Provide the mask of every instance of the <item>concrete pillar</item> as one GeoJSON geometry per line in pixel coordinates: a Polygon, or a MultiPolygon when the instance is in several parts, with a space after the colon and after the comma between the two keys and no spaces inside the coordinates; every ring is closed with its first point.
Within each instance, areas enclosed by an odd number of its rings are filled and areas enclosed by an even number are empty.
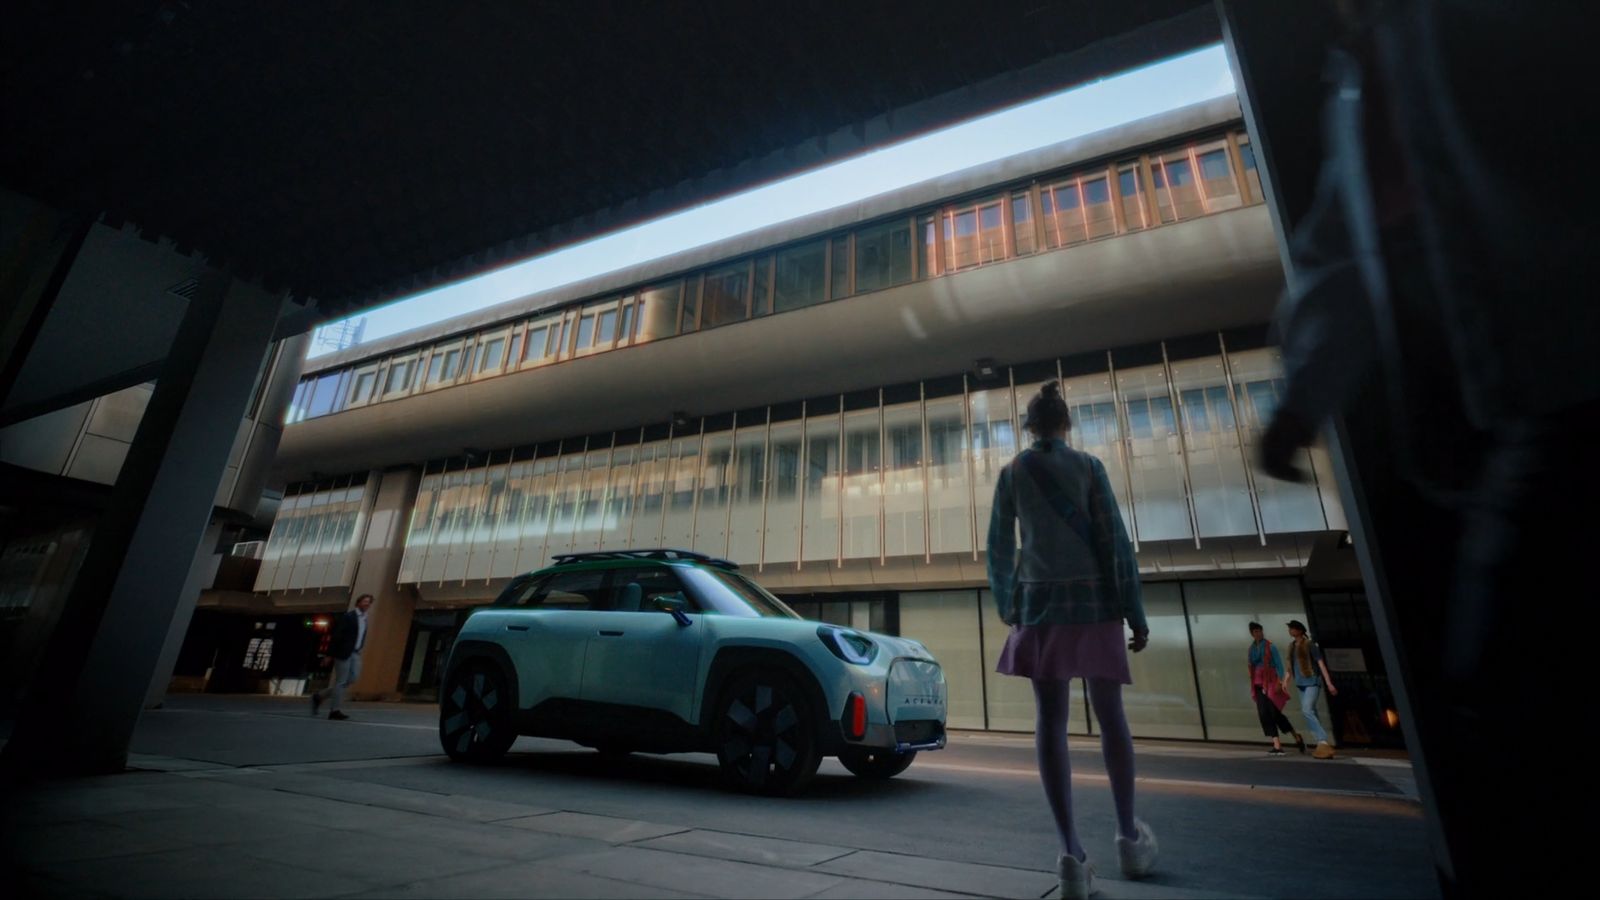
{"type": "Polygon", "coordinates": [[[144,708],[160,708],[165,696],[200,593],[213,584],[221,559],[216,547],[225,524],[219,520],[213,520],[207,525],[188,575],[184,582],[174,614],[145,697],[144,708]]]}
{"type": "Polygon", "coordinates": [[[376,598],[369,612],[368,630],[360,677],[351,690],[355,699],[399,699],[400,677],[415,606],[416,592],[411,585],[397,585],[400,562],[420,479],[420,469],[400,468],[373,474],[369,481],[369,491],[375,490],[375,497],[351,592],[352,600],[365,592],[376,598]]]}
{"type": "Polygon", "coordinates": [[[93,223],[63,214],[12,192],[0,190],[0,403],[6,399],[93,223]]]}
{"type": "Polygon", "coordinates": [[[282,307],[281,299],[220,273],[207,272],[190,301],[128,455],[24,703],[5,756],[8,761],[30,767],[90,773],[123,770],[131,737],[210,518],[218,485],[282,307]]]}

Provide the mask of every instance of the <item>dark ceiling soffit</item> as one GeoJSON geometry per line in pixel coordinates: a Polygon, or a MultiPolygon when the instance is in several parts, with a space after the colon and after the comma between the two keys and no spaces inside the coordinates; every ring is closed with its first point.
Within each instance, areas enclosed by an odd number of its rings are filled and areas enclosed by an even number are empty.
{"type": "Polygon", "coordinates": [[[706,0],[688,17],[674,5],[430,3],[419,0],[378,18],[344,7],[90,3],[105,14],[59,14],[47,3],[22,8],[11,29],[0,30],[0,124],[12,125],[0,150],[0,179],[19,193],[117,225],[126,220],[271,291],[318,299],[325,318],[333,318],[818,166],[977,115],[1220,40],[1215,10],[1205,0],[1130,0],[1117,4],[1000,3],[962,29],[948,28],[960,0],[931,0],[920,19],[872,4],[808,4],[777,17],[764,6],[706,0]],[[724,65],[713,50],[748,33],[766,35],[759,48],[745,41],[724,65]],[[604,34],[610,68],[596,69],[595,37],[604,34]]]}
{"type": "Polygon", "coordinates": [[[890,143],[902,142],[973,117],[1016,105],[1220,41],[1221,32],[1214,8],[1207,3],[1184,13],[984,81],[954,92],[924,100],[730,169],[719,169],[617,206],[605,208],[527,236],[516,237],[423,272],[408,274],[359,294],[332,300],[320,298],[327,320],[344,317],[404,296],[458,281],[672,213],[825,166],[890,143]]]}

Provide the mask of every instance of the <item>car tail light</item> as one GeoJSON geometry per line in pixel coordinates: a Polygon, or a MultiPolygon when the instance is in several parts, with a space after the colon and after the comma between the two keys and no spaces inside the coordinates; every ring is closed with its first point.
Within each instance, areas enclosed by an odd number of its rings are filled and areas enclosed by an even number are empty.
{"type": "Polygon", "coordinates": [[[853,692],[848,696],[843,722],[847,738],[854,740],[860,740],[865,736],[866,728],[866,704],[863,695],[858,692],[853,692]]]}

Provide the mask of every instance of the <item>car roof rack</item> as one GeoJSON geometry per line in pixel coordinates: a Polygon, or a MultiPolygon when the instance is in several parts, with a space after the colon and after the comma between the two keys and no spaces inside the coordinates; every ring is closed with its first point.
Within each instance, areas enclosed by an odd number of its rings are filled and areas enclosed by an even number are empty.
{"type": "Polygon", "coordinates": [[[552,564],[557,565],[589,561],[642,559],[666,561],[675,561],[679,560],[699,562],[715,567],[730,570],[738,570],[738,565],[732,561],[712,557],[697,552],[672,548],[652,548],[648,549],[620,550],[557,554],[552,556],[552,564]]]}

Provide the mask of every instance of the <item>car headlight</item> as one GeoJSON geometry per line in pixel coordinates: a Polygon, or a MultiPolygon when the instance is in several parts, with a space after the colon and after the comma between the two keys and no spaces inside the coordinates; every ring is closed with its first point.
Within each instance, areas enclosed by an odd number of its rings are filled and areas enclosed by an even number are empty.
{"type": "Polygon", "coordinates": [[[853,664],[862,665],[870,664],[875,658],[878,652],[878,646],[865,636],[849,630],[823,625],[817,629],[818,637],[833,654],[842,660],[853,664]]]}

